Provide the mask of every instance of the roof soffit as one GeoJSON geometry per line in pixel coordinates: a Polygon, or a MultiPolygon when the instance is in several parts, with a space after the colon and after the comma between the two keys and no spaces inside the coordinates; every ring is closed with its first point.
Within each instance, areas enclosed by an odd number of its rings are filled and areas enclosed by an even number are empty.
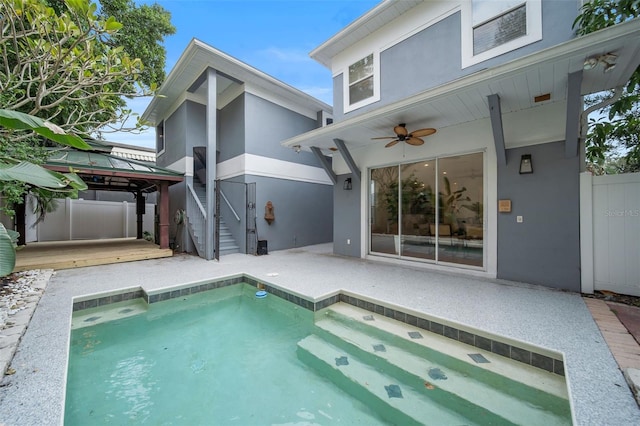
{"type": "Polygon", "coordinates": [[[304,148],[315,146],[325,149],[332,147],[334,138],[342,139],[353,148],[371,144],[370,138],[380,136],[381,132],[401,122],[411,123],[411,128],[431,127],[442,128],[489,117],[488,95],[496,93],[500,96],[503,114],[520,111],[546,104],[566,101],[568,74],[582,69],[586,59],[610,52],[618,54],[617,66],[610,72],[604,73],[601,66],[584,72],[581,90],[582,95],[610,89],[625,84],[640,62],[640,18],[632,21],[617,25],[526,56],[492,68],[483,70],[405,99],[284,141],[283,146],[300,145],[304,148]],[[539,104],[534,102],[533,97],[551,92],[551,100],[539,104]]]}

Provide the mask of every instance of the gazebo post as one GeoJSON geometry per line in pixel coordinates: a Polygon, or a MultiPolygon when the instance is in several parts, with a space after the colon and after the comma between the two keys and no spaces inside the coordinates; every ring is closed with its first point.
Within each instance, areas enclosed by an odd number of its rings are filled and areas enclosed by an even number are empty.
{"type": "Polygon", "coordinates": [[[169,185],[167,181],[160,181],[160,201],[159,224],[159,234],[160,249],[165,249],[169,248],[169,194],[168,189],[169,185]]]}

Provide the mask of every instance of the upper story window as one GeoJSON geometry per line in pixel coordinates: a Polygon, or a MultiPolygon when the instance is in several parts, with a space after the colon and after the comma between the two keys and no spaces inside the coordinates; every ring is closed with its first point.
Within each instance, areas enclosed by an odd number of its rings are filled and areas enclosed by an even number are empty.
{"type": "Polygon", "coordinates": [[[542,39],[542,25],[541,0],[471,0],[462,3],[462,64],[463,68],[503,54],[542,39]]]}
{"type": "Polygon", "coordinates": [[[474,55],[481,53],[515,39],[526,35],[526,4],[519,0],[514,1],[493,2],[481,1],[473,1],[473,51],[474,55]]]}
{"type": "Polygon", "coordinates": [[[163,153],[165,150],[164,126],[164,122],[160,122],[156,128],[156,153],[159,154],[163,153]]]}
{"type": "Polygon", "coordinates": [[[348,66],[348,75],[344,78],[345,82],[345,103],[344,108],[345,112],[350,111],[379,100],[379,55],[376,53],[372,53],[367,56],[348,66]]]}

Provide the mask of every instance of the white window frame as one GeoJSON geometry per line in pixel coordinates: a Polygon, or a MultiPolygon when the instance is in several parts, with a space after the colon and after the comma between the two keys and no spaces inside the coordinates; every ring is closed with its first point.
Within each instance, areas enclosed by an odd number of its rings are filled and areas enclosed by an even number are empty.
{"type": "Polygon", "coordinates": [[[478,54],[474,56],[473,41],[473,21],[472,0],[464,0],[461,6],[461,30],[462,44],[461,48],[462,56],[462,69],[498,56],[527,45],[533,43],[542,39],[542,4],[541,0],[522,0],[526,5],[526,35],[515,39],[478,54]]]}
{"type": "Polygon", "coordinates": [[[352,111],[380,100],[380,54],[378,49],[377,51],[370,52],[356,60],[351,62],[343,71],[343,97],[344,113],[352,111]],[[373,55],[373,95],[354,104],[350,104],[349,93],[349,67],[369,55],[373,55]]]}
{"type": "Polygon", "coordinates": [[[162,120],[159,126],[156,126],[156,146],[157,156],[159,156],[165,152],[166,150],[166,128],[165,130],[166,121],[162,120]],[[162,140],[162,149],[158,152],[158,148],[160,144],[160,140],[162,140]],[[162,127],[162,131],[159,135],[158,129],[162,127]]]}

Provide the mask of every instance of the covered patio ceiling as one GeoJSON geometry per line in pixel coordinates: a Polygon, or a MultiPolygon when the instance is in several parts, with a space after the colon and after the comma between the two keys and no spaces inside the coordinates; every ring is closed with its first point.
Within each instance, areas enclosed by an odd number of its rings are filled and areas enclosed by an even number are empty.
{"type": "MultiPolygon", "coordinates": [[[[331,155],[336,146],[334,139],[341,139],[350,150],[380,145],[381,141],[375,141],[370,138],[389,135],[391,129],[399,123],[406,123],[410,130],[428,127],[439,129],[490,117],[488,95],[499,94],[502,115],[534,108],[539,105],[567,101],[569,74],[583,71],[579,94],[586,95],[623,86],[640,63],[640,20],[636,19],[584,36],[489,69],[485,69],[438,87],[433,88],[411,97],[300,135],[282,142],[287,147],[299,146],[305,151],[317,146],[324,155],[331,155]],[[617,55],[616,66],[605,73],[603,65],[586,70],[584,62],[609,53],[617,55]],[[533,98],[550,93],[550,99],[537,103],[533,98]]],[[[506,140],[506,148],[510,147],[506,140]]]]}

